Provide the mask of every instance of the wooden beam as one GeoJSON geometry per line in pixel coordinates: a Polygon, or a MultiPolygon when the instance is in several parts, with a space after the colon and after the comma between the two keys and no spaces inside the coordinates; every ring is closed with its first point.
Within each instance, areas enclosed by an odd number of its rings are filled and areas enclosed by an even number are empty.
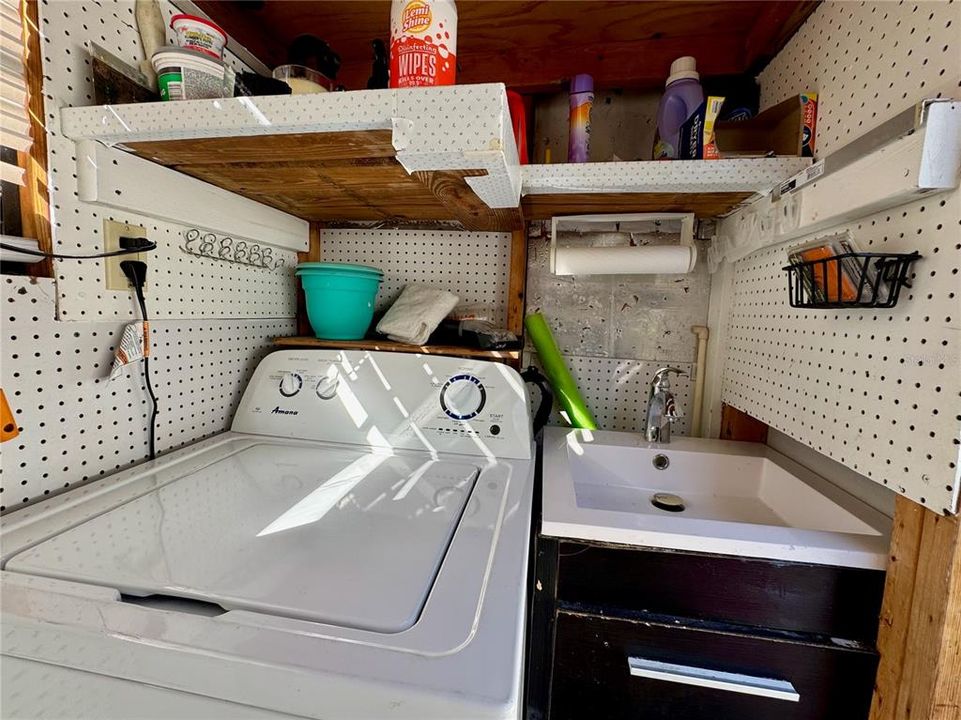
{"type": "Polygon", "coordinates": [[[512,231],[510,264],[508,284],[507,329],[519,338],[523,338],[526,289],[528,241],[526,231],[523,229],[512,231]]]}
{"type": "Polygon", "coordinates": [[[903,673],[911,608],[914,597],[925,508],[902,496],[897,496],[885,585],[884,598],[881,611],[877,644],[881,657],[876,679],[870,716],[871,720],[896,720],[897,697],[903,673]]]}
{"type": "Polygon", "coordinates": [[[754,21],[743,42],[743,65],[751,75],[757,75],[786,44],[817,6],[817,2],[801,3],[782,0],[770,0],[762,4],[763,9],[754,21]]]}
{"type": "Polygon", "coordinates": [[[744,412],[723,402],[720,433],[719,439],[752,442],[766,443],[767,439],[768,426],[744,412]]]}
{"type": "MultiPolygon", "coordinates": [[[[662,89],[672,59],[695,53],[702,77],[742,72],[756,62],[758,53],[771,54],[793,33],[800,21],[816,7],[816,2],[778,2],[777,12],[767,12],[771,2],[636,2],[629,0],[570,0],[563,2],[516,0],[510,2],[466,1],[458,3],[458,84],[498,81],[529,92],[556,91],[577,72],[593,75],[598,88],[627,87],[662,89]]],[[[343,61],[336,81],[353,90],[365,88],[371,72],[371,39],[387,40],[391,4],[386,0],[353,0],[349,2],[200,2],[201,6],[236,39],[272,65],[283,62],[283,51],[299,33],[313,33],[330,43],[343,61]]]]}
{"type": "MultiPolygon", "coordinates": [[[[47,168],[47,146],[43,89],[42,55],[38,15],[38,6],[36,0],[28,0],[23,7],[25,58],[25,68],[32,143],[29,153],[18,153],[18,159],[25,172],[25,186],[21,187],[19,194],[23,236],[37,239],[40,251],[53,252],[50,218],[47,168]]],[[[28,266],[29,275],[45,277],[54,277],[53,262],[50,257],[28,266]]]]}
{"type": "MultiPolygon", "coordinates": [[[[309,232],[309,246],[307,251],[297,253],[298,263],[305,262],[319,262],[321,257],[321,223],[311,222],[309,232]]],[[[301,285],[298,278],[297,285],[297,308],[296,313],[297,335],[307,337],[313,337],[314,333],[310,325],[306,310],[306,299],[301,285]]]]}
{"type": "Polygon", "coordinates": [[[484,175],[486,171],[469,170],[453,171],[416,171],[411,175],[422,183],[447,210],[452,219],[459,221],[466,230],[482,231],[496,229],[521,229],[523,222],[520,208],[495,209],[488,206],[478,197],[466,182],[465,177],[484,175]]]}
{"type": "Polygon", "coordinates": [[[882,610],[882,626],[878,641],[881,659],[870,720],[961,720],[961,525],[957,517],[945,517],[925,509],[918,510],[911,501],[899,497],[896,507],[895,525],[889,569],[895,576],[888,581],[882,610]]]}
{"type": "Polygon", "coordinates": [[[727,213],[752,196],[752,192],[716,192],[712,193],[573,193],[529,194],[522,197],[523,214],[526,220],[546,220],[556,215],[573,214],[651,212],[693,212],[698,217],[710,218],[727,213]]]}

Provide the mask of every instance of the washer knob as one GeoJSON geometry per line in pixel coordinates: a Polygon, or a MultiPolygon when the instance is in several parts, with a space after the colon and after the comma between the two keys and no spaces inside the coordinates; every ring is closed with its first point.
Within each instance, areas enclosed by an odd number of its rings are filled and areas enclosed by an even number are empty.
{"type": "Polygon", "coordinates": [[[339,384],[339,378],[335,377],[325,376],[318,381],[316,388],[316,393],[318,397],[324,400],[332,399],[336,394],[339,384]]]}
{"type": "Polygon", "coordinates": [[[471,375],[464,374],[451,377],[442,388],[440,399],[442,408],[449,417],[456,420],[468,420],[477,416],[484,407],[486,400],[486,390],[480,380],[471,375]]]}
{"type": "Polygon", "coordinates": [[[288,372],[282,376],[279,387],[280,393],[285,397],[291,397],[295,395],[301,390],[303,383],[303,379],[299,374],[292,372],[288,372]]]}

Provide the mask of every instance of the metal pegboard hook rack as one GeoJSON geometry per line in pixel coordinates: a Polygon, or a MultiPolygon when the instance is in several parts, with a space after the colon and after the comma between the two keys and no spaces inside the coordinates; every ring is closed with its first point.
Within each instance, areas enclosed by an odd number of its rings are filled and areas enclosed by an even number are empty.
{"type": "Polygon", "coordinates": [[[288,266],[283,258],[273,258],[273,251],[271,247],[234,239],[228,236],[218,236],[211,232],[204,232],[196,228],[187,228],[183,232],[184,243],[179,246],[182,252],[198,257],[228,262],[268,270],[277,270],[288,266]]]}

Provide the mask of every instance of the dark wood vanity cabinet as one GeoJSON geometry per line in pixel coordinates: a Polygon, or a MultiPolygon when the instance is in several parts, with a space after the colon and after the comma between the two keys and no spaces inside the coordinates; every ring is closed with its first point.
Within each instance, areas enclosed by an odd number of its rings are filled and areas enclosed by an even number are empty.
{"type": "Polygon", "coordinates": [[[537,538],[528,681],[529,718],[560,720],[591,718],[645,720],[858,720],[867,718],[878,659],[874,646],[884,579],[884,572],[702,554],[537,538]]]}

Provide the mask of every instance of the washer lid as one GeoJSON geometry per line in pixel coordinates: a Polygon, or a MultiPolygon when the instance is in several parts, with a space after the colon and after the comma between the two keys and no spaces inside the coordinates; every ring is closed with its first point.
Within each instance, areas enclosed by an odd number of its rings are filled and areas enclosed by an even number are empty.
{"type": "Polygon", "coordinates": [[[478,476],[478,468],[468,464],[434,460],[425,455],[396,455],[338,448],[317,448],[266,442],[241,450],[46,541],[9,559],[7,570],[105,585],[135,596],[159,594],[209,601],[228,609],[244,609],[381,632],[399,632],[413,625],[421,612],[478,476]]]}

